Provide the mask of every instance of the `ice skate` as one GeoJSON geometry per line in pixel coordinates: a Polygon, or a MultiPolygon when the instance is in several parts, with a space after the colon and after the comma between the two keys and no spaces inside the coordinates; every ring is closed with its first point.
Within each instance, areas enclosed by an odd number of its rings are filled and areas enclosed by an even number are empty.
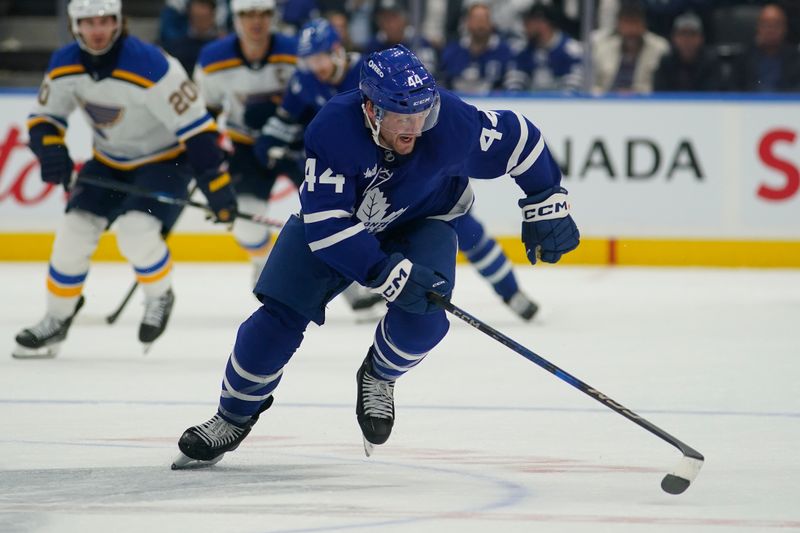
{"type": "Polygon", "coordinates": [[[363,435],[365,453],[368,457],[372,455],[375,445],[384,444],[388,439],[392,430],[394,419],[394,381],[387,381],[376,378],[373,373],[372,356],[371,349],[357,373],[357,402],[356,409],[357,419],[363,435]]]}
{"type": "Polygon", "coordinates": [[[30,328],[23,329],[15,338],[17,345],[12,353],[12,357],[19,359],[37,359],[52,358],[56,356],[60,348],[61,343],[66,339],[72,320],[84,304],[84,296],[79,297],[74,312],[67,319],[59,319],[48,314],[38,323],[30,328]]]}
{"type": "Polygon", "coordinates": [[[538,311],[538,305],[529,299],[525,294],[518,290],[514,295],[504,301],[509,308],[522,319],[526,321],[531,321],[538,311]]]}
{"type": "Polygon", "coordinates": [[[171,288],[159,297],[146,300],[145,305],[145,313],[139,329],[139,339],[143,344],[145,353],[148,352],[153,342],[164,332],[174,304],[175,299],[171,288]]]}
{"type": "Polygon", "coordinates": [[[249,433],[261,414],[271,406],[274,398],[270,396],[262,405],[257,413],[244,425],[238,425],[227,421],[217,413],[211,419],[204,423],[187,429],[180,438],[178,445],[181,453],[176,457],[171,466],[172,470],[209,467],[220,461],[227,452],[235,450],[249,433]]]}

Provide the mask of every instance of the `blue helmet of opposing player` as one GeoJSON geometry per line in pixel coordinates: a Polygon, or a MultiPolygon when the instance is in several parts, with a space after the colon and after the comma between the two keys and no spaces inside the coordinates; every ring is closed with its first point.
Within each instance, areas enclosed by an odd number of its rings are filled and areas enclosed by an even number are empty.
{"type": "Polygon", "coordinates": [[[413,149],[413,139],[435,126],[438,120],[440,100],[435,80],[415,54],[403,45],[397,45],[391,48],[370,54],[362,64],[359,87],[364,99],[363,107],[376,144],[403,153],[411,152],[402,148],[409,146],[413,149]],[[381,136],[381,131],[398,138],[399,146],[386,146],[386,135],[381,136]]]}

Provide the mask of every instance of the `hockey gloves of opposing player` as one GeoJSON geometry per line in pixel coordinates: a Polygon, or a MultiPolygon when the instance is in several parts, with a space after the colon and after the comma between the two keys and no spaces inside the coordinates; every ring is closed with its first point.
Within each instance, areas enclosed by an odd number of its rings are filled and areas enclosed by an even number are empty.
{"type": "Polygon", "coordinates": [[[449,300],[452,289],[452,284],[440,274],[422,265],[413,263],[401,254],[393,253],[387,263],[377,277],[368,284],[372,291],[381,294],[387,301],[405,311],[416,314],[425,314],[433,312],[439,309],[437,305],[429,301],[427,297],[427,292],[436,292],[449,300]]]}
{"type": "Polygon", "coordinates": [[[569,213],[569,202],[567,198],[567,191],[561,187],[555,187],[520,200],[519,205],[522,209],[523,220],[522,227],[522,240],[525,245],[527,256],[532,265],[539,259],[549,263],[557,263],[563,254],[573,250],[578,246],[580,237],[577,227],[569,213]]]}
{"type": "Polygon", "coordinates": [[[45,135],[42,139],[42,144],[38,149],[36,154],[39,160],[41,169],[41,176],[43,181],[54,184],[63,184],[66,190],[69,188],[74,165],[67,148],[62,137],[54,135],[45,135]]]}
{"type": "Polygon", "coordinates": [[[216,222],[221,223],[231,223],[235,219],[237,211],[237,202],[234,190],[231,184],[231,178],[229,172],[223,172],[215,175],[210,179],[198,179],[199,185],[208,202],[210,208],[213,213],[216,222]]]}

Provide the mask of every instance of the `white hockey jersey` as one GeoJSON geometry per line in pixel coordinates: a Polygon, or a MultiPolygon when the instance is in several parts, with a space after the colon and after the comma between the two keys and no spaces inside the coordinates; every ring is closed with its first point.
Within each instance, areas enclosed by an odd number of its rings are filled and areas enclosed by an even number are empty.
{"type": "Polygon", "coordinates": [[[40,90],[37,104],[28,121],[28,129],[42,122],[52,123],[63,135],[69,115],[79,106],[94,130],[93,149],[94,157],[104,164],[122,170],[129,170],[147,163],[174,158],[184,151],[183,141],[203,131],[214,131],[217,127],[214,118],[207,112],[206,105],[195,84],[190,80],[180,63],[157,47],[130,36],[124,36],[116,63],[110,76],[96,81],[81,62],[80,48],[75,42],[55,52],[40,90]]]}
{"type": "Polygon", "coordinates": [[[250,103],[270,101],[277,107],[281,103],[282,97],[296,68],[296,55],[297,43],[295,38],[280,34],[272,34],[268,53],[262,62],[256,65],[247,63],[242,54],[238,37],[232,34],[208,44],[201,50],[193,77],[209,107],[221,109],[225,114],[225,124],[227,133],[233,141],[245,144],[253,144],[259,132],[247,127],[244,120],[245,107],[250,103]]]}

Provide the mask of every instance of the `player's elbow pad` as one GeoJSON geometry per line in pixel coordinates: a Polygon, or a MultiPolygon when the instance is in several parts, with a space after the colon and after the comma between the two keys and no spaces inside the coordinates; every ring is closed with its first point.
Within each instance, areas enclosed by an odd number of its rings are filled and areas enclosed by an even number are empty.
{"type": "Polygon", "coordinates": [[[224,153],[217,143],[218,134],[214,132],[202,132],[184,141],[188,161],[197,176],[206,175],[218,171],[224,160],[224,153]]]}

